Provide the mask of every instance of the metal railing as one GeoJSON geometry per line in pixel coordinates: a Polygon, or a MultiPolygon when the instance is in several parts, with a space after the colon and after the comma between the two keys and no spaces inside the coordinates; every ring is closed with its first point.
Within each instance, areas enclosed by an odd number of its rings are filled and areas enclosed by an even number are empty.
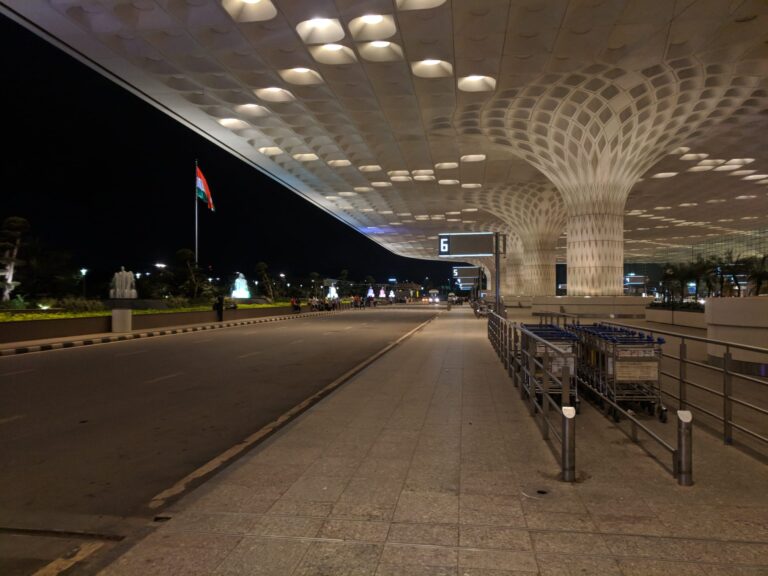
{"type": "MultiPolygon", "coordinates": [[[[670,353],[673,343],[666,343],[662,352],[662,357],[674,362],[672,369],[661,369],[661,375],[676,383],[677,393],[662,389],[662,394],[677,401],[680,410],[691,409],[714,419],[722,424],[722,436],[725,443],[730,445],[733,441],[733,431],[737,430],[762,443],[768,445],[768,436],[745,422],[737,422],[735,418],[733,408],[737,406],[756,416],[762,428],[768,430],[768,405],[758,405],[756,401],[741,397],[734,391],[734,380],[755,385],[760,392],[754,396],[764,401],[768,399],[768,380],[738,372],[733,365],[733,350],[756,354],[761,364],[768,365],[768,349],[759,347],[660,330],[643,326],[641,330],[653,336],[660,335],[680,340],[677,346],[677,355],[670,353]],[[724,348],[722,366],[691,359],[688,353],[689,342],[699,342],[709,346],[716,346],[724,348]],[[704,374],[715,374],[715,387],[719,384],[719,388],[713,388],[713,384],[694,380],[688,369],[692,366],[702,369],[704,374]],[[707,397],[715,399],[717,409],[713,405],[705,406],[700,402],[691,401],[688,393],[690,388],[703,392],[707,397]]],[[[609,321],[608,324],[634,329],[639,327],[609,321]]]]}
{"type": "MultiPolygon", "coordinates": [[[[514,384],[520,391],[521,398],[527,402],[532,413],[537,419],[543,438],[548,441],[550,433],[559,440],[562,477],[566,482],[575,480],[575,409],[568,405],[572,374],[568,360],[573,354],[541,338],[518,324],[491,313],[488,319],[488,337],[514,384]],[[544,345],[544,353],[540,360],[522,345],[522,335],[544,345]],[[549,391],[553,383],[561,390],[561,407],[549,391]],[[561,413],[559,426],[548,417],[553,413],[561,413]],[[561,369],[559,374],[552,370],[553,359],[561,369]]],[[[632,410],[626,410],[581,379],[579,384],[588,388],[603,401],[604,406],[609,406],[627,419],[631,426],[630,438],[648,452],[648,449],[640,440],[640,431],[669,454],[671,461],[670,471],[680,484],[686,486],[692,485],[692,413],[682,409],[677,412],[677,446],[672,445],[638,419],[632,410]]],[[[553,313],[550,317],[577,318],[573,315],[553,313]]]]}
{"type": "Polygon", "coordinates": [[[571,375],[568,360],[574,355],[550,343],[515,323],[509,321],[495,313],[491,312],[488,316],[488,337],[507,371],[535,419],[543,438],[559,451],[560,467],[563,481],[572,482],[576,479],[575,437],[576,433],[576,408],[567,405],[570,398],[571,375]],[[534,352],[521,346],[523,334],[545,348],[543,356],[539,359],[534,352]],[[557,402],[551,392],[552,389],[560,389],[562,405],[557,402]],[[550,442],[551,435],[555,437],[557,443],[550,442]],[[561,368],[559,372],[552,366],[557,366],[561,368]]]}

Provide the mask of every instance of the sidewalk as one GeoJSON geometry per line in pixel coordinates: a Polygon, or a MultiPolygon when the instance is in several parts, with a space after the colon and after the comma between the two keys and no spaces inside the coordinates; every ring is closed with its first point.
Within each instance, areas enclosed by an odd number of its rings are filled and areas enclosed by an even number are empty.
{"type": "Polygon", "coordinates": [[[559,575],[756,575],[768,573],[768,503],[766,467],[737,452],[723,447],[704,434],[695,435],[695,486],[680,488],[669,475],[589,406],[577,419],[577,465],[580,481],[572,486],[558,481],[558,465],[486,339],[486,322],[475,319],[468,309],[454,308],[385,356],[246,456],[163,513],[172,518],[103,571],[104,576],[198,575],[233,576],[237,575],[520,576],[526,574],[559,575]]]}

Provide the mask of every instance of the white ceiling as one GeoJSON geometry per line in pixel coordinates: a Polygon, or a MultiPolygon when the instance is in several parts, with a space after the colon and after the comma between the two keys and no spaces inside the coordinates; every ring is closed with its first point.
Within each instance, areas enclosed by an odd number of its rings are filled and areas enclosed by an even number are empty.
{"type": "Polygon", "coordinates": [[[625,209],[625,259],[638,262],[715,237],[768,228],[768,175],[768,144],[768,1],[749,0],[272,0],[4,0],[3,13],[15,18],[392,251],[405,256],[435,258],[438,232],[502,229],[525,239],[545,237],[558,244],[564,257],[565,212],[585,180],[618,179],[630,190],[625,209]],[[682,146],[705,158],[684,160],[682,146]],[[306,21],[319,17],[329,20],[317,26],[306,21]],[[743,173],[722,168],[739,163],[743,173]]]}

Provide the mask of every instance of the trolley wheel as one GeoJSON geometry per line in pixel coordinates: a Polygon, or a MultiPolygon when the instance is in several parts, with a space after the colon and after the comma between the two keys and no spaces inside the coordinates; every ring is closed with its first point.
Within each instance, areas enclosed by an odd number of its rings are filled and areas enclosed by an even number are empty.
{"type": "Polygon", "coordinates": [[[668,411],[666,407],[662,407],[659,412],[658,418],[661,423],[667,423],[668,419],[668,411]]]}

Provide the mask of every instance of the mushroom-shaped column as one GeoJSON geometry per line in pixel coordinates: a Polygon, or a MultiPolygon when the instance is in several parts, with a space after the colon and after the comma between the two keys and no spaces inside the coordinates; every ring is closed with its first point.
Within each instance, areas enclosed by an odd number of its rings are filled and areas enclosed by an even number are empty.
{"type": "Polygon", "coordinates": [[[517,234],[510,234],[507,238],[507,249],[504,261],[505,263],[505,273],[502,282],[503,289],[502,295],[506,297],[523,295],[525,284],[523,278],[523,249],[521,240],[517,234]]]}
{"type": "Polygon", "coordinates": [[[658,62],[644,68],[623,68],[606,64],[593,64],[567,72],[545,73],[531,80],[517,80],[520,86],[500,91],[495,100],[482,113],[483,132],[496,143],[509,146],[519,155],[541,171],[561,192],[567,211],[568,295],[622,295],[623,253],[623,210],[630,189],[652,165],[698,131],[733,115],[734,111],[751,107],[750,101],[762,95],[760,70],[739,59],[743,52],[754,47],[745,45],[717,57],[718,63],[706,63],[693,56],[658,62]]]}
{"type": "Polygon", "coordinates": [[[474,191],[465,195],[466,201],[495,214],[505,221],[511,230],[518,236],[522,251],[522,292],[517,292],[530,296],[554,295],[556,291],[556,278],[555,273],[557,240],[565,227],[566,213],[562,198],[555,186],[543,177],[534,181],[509,183],[503,186],[474,191]]]}

